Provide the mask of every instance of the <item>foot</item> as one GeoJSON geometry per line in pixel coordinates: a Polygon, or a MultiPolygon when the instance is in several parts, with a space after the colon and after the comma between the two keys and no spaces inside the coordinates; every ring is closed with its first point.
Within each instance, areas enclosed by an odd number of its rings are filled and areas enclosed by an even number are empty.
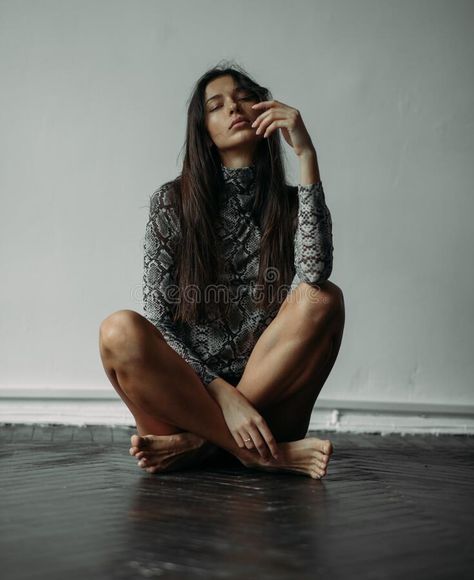
{"type": "Polygon", "coordinates": [[[131,441],[130,455],[134,456],[138,461],[138,466],[150,473],[154,473],[158,471],[172,471],[178,469],[189,467],[198,463],[209,456],[218,449],[215,445],[191,432],[182,432],[171,435],[149,435],[141,436],[132,434],[131,441]]]}
{"type": "Polygon", "coordinates": [[[280,471],[298,473],[309,476],[316,479],[320,479],[326,475],[328,463],[333,450],[332,442],[328,440],[323,440],[313,437],[303,439],[292,442],[278,442],[279,454],[278,460],[270,456],[269,460],[265,461],[256,450],[252,452],[250,459],[246,453],[237,458],[247,467],[273,471],[280,471]]]}

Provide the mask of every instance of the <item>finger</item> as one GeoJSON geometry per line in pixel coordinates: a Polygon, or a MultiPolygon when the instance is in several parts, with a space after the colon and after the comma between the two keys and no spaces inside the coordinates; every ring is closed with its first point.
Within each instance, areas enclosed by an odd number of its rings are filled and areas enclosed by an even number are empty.
{"type": "MultiPolygon", "coordinates": [[[[240,434],[240,433],[236,431],[235,433],[233,432],[232,434],[234,438],[234,439],[239,447],[240,448],[245,448],[246,446],[245,442],[244,442],[243,438],[240,434]]],[[[245,434],[245,438],[248,438],[247,434],[246,436],[245,434]]]]}
{"type": "Polygon", "coordinates": [[[259,108],[268,107],[276,104],[276,101],[274,100],[268,100],[266,101],[261,101],[252,105],[252,108],[259,108]]]}
{"type": "Polygon", "coordinates": [[[267,128],[264,134],[263,135],[264,138],[267,138],[276,128],[281,127],[287,126],[287,125],[286,121],[280,120],[271,123],[267,128]]]}
{"type": "Polygon", "coordinates": [[[264,460],[270,459],[270,454],[266,443],[257,427],[251,426],[249,428],[250,434],[252,438],[259,453],[264,460]]]}
{"type": "Polygon", "coordinates": [[[268,106],[269,102],[270,101],[261,101],[257,103],[256,103],[251,106],[251,108],[257,109],[261,109],[265,107],[266,106],[268,106]]]}
{"type": "Polygon", "coordinates": [[[251,434],[249,433],[243,433],[241,436],[242,440],[244,444],[247,449],[253,449],[254,447],[254,445],[251,434]]]}
{"type": "Polygon", "coordinates": [[[267,117],[272,113],[272,110],[269,109],[264,111],[255,118],[251,125],[252,127],[256,127],[267,117]]]}
{"type": "Polygon", "coordinates": [[[263,134],[266,130],[268,126],[272,123],[272,118],[268,117],[267,117],[261,121],[257,129],[256,130],[256,134],[263,134]]]}
{"type": "Polygon", "coordinates": [[[268,124],[271,123],[271,118],[267,116],[265,117],[261,117],[256,121],[253,122],[251,126],[255,128],[255,135],[259,135],[266,129],[268,124]]]}
{"type": "Polygon", "coordinates": [[[256,133],[263,133],[263,137],[265,138],[267,137],[278,128],[285,127],[290,129],[290,120],[286,118],[279,118],[272,121],[271,123],[269,119],[269,121],[261,126],[257,129],[256,133]]]}
{"type": "Polygon", "coordinates": [[[274,437],[268,425],[263,417],[261,417],[261,421],[258,427],[264,438],[266,443],[269,448],[271,453],[275,459],[279,459],[278,458],[279,451],[277,442],[274,437]]]}
{"type": "Polygon", "coordinates": [[[253,127],[257,127],[256,132],[257,134],[263,132],[268,125],[274,120],[285,118],[286,112],[281,109],[275,108],[264,112],[255,119],[251,126],[253,127]]]}

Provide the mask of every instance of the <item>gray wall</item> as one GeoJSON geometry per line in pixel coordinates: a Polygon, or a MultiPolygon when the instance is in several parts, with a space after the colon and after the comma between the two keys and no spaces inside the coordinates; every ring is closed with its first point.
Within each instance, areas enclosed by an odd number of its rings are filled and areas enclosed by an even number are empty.
{"type": "MultiPolygon", "coordinates": [[[[367,401],[473,404],[473,306],[473,120],[474,3],[469,1],[239,1],[39,1],[0,1],[0,90],[1,296],[0,387],[111,388],[98,355],[99,322],[116,309],[130,308],[141,312],[142,247],[149,195],[155,188],[178,173],[185,126],[185,102],[197,77],[220,59],[234,59],[272,91],[275,98],[299,109],[318,152],[321,174],[334,225],[335,264],[331,279],[345,292],[346,326],[340,355],[321,395],[325,398],[367,401]]],[[[297,182],[297,159],[285,144],[291,181],[297,182]]]]}

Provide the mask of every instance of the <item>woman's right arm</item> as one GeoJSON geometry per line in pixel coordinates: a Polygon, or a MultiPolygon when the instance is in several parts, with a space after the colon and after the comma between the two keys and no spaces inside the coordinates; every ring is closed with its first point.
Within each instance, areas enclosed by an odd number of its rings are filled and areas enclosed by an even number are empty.
{"type": "Polygon", "coordinates": [[[195,371],[207,387],[218,376],[185,341],[171,315],[169,288],[176,283],[172,276],[173,263],[179,235],[179,227],[177,217],[170,204],[168,195],[170,182],[164,184],[151,195],[149,217],[146,226],[144,245],[143,306],[145,316],[163,335],[167,342],[195,371]]]}
{"type": "Polygon", "coordinates": [[[270,454],[277,459],[278,455],[278,445],[264,418],[260,414],[242,393],[222,378],[218,377],[208,385],[208,389],[220,407],[227,425],[234,439],[240,448],[256,449],[264,460],[270,459],[270,454]]]}

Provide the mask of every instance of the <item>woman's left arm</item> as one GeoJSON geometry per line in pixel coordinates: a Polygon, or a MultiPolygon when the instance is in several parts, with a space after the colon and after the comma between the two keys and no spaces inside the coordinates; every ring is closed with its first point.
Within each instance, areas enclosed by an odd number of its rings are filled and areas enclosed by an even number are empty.
{"type": "Polygon", "coordinates": [[[305,156],[300,156],[300,182],[298,186],[298,201],[299,199],[297,222],[294,240],[294,251],[295,269],[299,281],[304,281],[311,285],[317,285],[328,279],[331,274],[333,265],[333,250],[332,221],[330,211],[325,202],[325,196],[317,165],[316,154],[305,156]]]}
{"type": "Polygon", "coordinates": [[[300,168],[300,181],[298,185],[298,197],[299,201],[297,226],[294,241],[295,265],[296,275],[291,287],[298,281],[304,281],[312,285],[316,285],[328,279],[332,271],[333,261],[333,243],[331,214],[326,204],[322,183],[320,177],[316,151],[299,111],[279,101],[272,100],[257,103],[251,107],[263,111],[255,120],[252,126],[256,128],[256,134],[262,134],[266,139],[273,132],[280,129],[286,142],[292,147],[299,160],[300,168]]]}

